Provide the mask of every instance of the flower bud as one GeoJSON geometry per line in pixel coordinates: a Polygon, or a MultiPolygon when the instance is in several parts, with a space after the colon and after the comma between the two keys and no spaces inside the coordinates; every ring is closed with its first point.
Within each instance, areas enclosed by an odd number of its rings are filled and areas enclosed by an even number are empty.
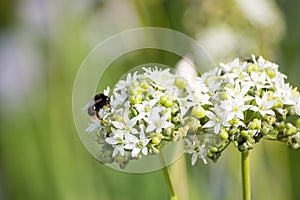
{"type": "Polygon", "coordinates": [[[265,119],[268,124],[268,125],[272,126],[276,121],[276,117],[272,116],[265,116],[265,119]]]}
{"type": "Polygon", "coordinates": [[[189,118],[185,119],[185,123],[189,128],[189,130],[195,132],[193,131],[197,131],[197,129],[201,127],[200,121],[198,120],[194,117],[187,117],[189,118]]]}
{"type": "Polygon", "coordinates": [[[285,134],[288,135],[292,135],[296,133],[297,133],[297,128],[292,125],[291,123],[287,123],[286,126],[285,134]]]}
{"type": "Polygon", "coordinates": [[[143,89],[148,89],[149,87],[149,85],[146,80],[141,80],[140,84],[138,85],[143,89]]]}
{"type": "Polygon", "coordinates": [[[220,133],[219,134],[220,138],[223,140],[227,140],[229,136],[227,131],[225,129],[221,129],[220,133]]]}
{"type": "Polygon", "coordinates": [[[240,134],[242,134],[240,135],[246,138],[248,135],[248,131],[244,130],[242,130],[240,134]]]}
{"type": "Polygon", "coordinates": [[[300,125],[300,118],[298,118],[295,123],[296,127],[298,127],[299,129],[300,125]]]}
{"type": "Polygon", "coordinates": [[[218,148],[217,147],[213,147],[209,150],[213,153],[214,153],[218,152],[218,148]]]}
{"type": "Polygon", "coordinates": [[[295,113],[295,109],[294,106],[290,106],[288,110],[288,114],[292,116],[293,116],[297,113],[295,113]]]}
{"type": "Polygon", "coordinates": [[[201,119],[201,118],[205,117],[206,113],[202,106],[198,105],[196,106],[194,106],[192,110],[192,114],[196,117],[201,119]]]}
{"type": "Polygon", "coordinates": [[[170,95],[165,95],[160,97],[160,102],[163,106],[168,107],[166,108],[172,107],[173,103],[173,97],[170,95]]]}
{"type": "Polygon", "coordinates": [[[242,143],[244,144],[238,146],[238,149],[242,152],[244,152],[248,150],[248,145],[246,143],[242,143]]]}
{"type": "Polygon", "coordinates": [[[233,119],[229,121],[230,126],[231,125],[235,125],[239,124],[239,119],[235,117],[233,119]]]}
{"type": "Polygon", "coordinates": [[[166,136],[171,136],[172,132],[172,128],[166,128],[163,130],[163,134],[166,136]]]}
{"type": "Polygon", "coordinates": [[[141,94],[137,94],[137,95],[130,96],[129,101],[130,99],[130,103],[133,105],[136,104],[140,104],[142,101],[142,95],[141,94]]]}
{"type": "Polygon", "coordinates": [[[265,69],[266,74],[271,78],[274,78],[276,76],[276,72],[270,67],[266,68],[265,69]]]}
{"type": "Polygon", "coordinates": [[[158,145],[161,141],[162,138],[162,134],[156,134],[156,136],[155,134],[153,138],[152,136],[152,142],[154,145],[158,145]]]}
{"type": "Polygon", "coordinates": [[[277,123],[279,122],[275,123],[275,128],[279,131],[283,131],[285,127],[285,123],[283,122],[277,123]]]}
{"type": "Polygon", "coordinates": [[[175,85],[180,89],[185,89],[187,85],[187,82],[184,78],[180,77],[176,77],[175,80],[175,85]]]}
{"type": "Polygon", "coordinates": [[[258,71],[259,69],[259,67],[258,66],[254,64],[250,64],[247,68],[247,71],[249,74],[254,71],[258,71]]]}

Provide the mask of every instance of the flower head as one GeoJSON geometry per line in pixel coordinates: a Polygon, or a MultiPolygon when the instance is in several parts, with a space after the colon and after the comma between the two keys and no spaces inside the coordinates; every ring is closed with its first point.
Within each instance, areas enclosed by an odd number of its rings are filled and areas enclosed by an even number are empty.
{"type": "Polygon", "coordinates": [[[259,142],[262,138],[286,142],[291,148],[299,148],[299,135],[300,119],[298,125],[290,123],[290,117],[296,115],[300,116],[300,99],[299,92],[288,83],[285,82],[286,76],[278,71],[278,65],[265,60],[261,56],[257,59],[253,56],[251,62],[243,62],[237,59],[227,64],[220,64],[220,67],[205,73],[200,78],[199,85],[204,84],[208,89],[209,98],[205,101],[212,103],[206,103],[205,110],[205,116],[199,120],[197,133],[203,136],[215,134],[219,139],[213,139],[209,142],[199,139],[198,135],[188,136],[185,140],[187,144],[188,153],[193,154],[192,161],[193,165],[196,160],[196,156],[207,162],[206,157],[216,160],[229,143],[233,143],[240,151],[247,151],[253,148],[255,143],[259,142]],[[202,150],[204,145],[207,150],[202,150]]]}
{"type": "MultiPolygon", "coordinates": [[[[93,123],[88,130],[91,131],[98,128],[98,138],[104,138],[103,140],[98,139],[99,145],[104,146],[103,152],[99,157],[100,161],[104,161],[109,160],[109,162],[115,161],[123,168],[130,160],[153,154],[158,153],[161,148],[169,143],[178,141],[187,134],[189,127],[185,126],[184,115],[195,103],[194,90],[191,90],[187,80],[174,73],[168,68],[164,69],[145,67],[140,70],[141,72],[128,73],[124,80],[120,80],[112,91],[111,97],[111,107],[100,110],[100,112],[106,111],[106,119],[100,122],[93,123]],[[112,159],[104,158],[105,150],[113,152],[107,155],[112,159]]],[[[204,95],[204,92],[198,95],[204,95]]]]}

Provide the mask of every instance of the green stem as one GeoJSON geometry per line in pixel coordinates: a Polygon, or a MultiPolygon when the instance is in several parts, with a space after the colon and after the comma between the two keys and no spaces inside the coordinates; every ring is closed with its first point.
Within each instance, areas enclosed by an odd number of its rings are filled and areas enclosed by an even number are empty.
{"type": "Polygon", "coordinates": [[[164,159],[162,153],[159,154],[161,165],[162,163],[162,170],[166,184],[167,185],[170,197],[170,200],[177,200],[176,193],[175,195],[174,189],[171,182],[169,173],[164,159]]]}
{"type": "Polygon", "coordinates": [[[245,151],[247,152],[242,152],[242,158],[241,162],[242,168],[242,173],[243,191],[243,200],[250,200],[251,198],[250,180],[250,174],[249,157],[249,151],[245,151]]]}

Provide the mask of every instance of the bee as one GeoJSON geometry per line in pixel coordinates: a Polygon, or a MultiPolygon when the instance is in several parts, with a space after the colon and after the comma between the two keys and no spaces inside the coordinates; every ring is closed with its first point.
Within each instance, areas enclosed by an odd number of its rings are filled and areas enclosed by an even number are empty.
{"type": "Polygon", "coordinates": [[[87,110],[88,115],[95,119],[102,120],[99,114],[99,113],[101,109],[106,107],[110,107],[110,98],[107,96],[101,93],[100,94],[96,94],[93,98],[93,100],[86,105],[84,110],[87,110]]]}

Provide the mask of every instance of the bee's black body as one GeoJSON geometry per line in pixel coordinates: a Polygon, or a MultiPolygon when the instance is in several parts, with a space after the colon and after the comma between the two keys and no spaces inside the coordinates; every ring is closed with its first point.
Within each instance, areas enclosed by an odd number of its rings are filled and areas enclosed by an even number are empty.
{"type": "Polygon", "coordinates": [[[101,93],[99,94],[98,94],[93,97],[93,101],[90,106],[89,106],[87,111],[90,116],[92,116],[92,117],[96,115],[97,119],[101,120],[100,115],[99,117],[99,113],[100,109],[101,109],[105,106],[109,106],[110,104],[110,98],[107,96],[101,93]]]}

